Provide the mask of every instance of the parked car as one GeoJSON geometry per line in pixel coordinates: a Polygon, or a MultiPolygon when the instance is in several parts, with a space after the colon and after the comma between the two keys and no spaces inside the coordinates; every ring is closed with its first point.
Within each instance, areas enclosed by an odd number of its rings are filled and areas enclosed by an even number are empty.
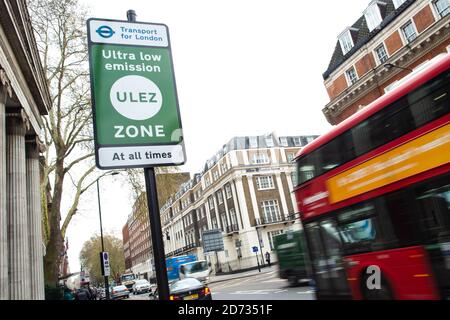
{"type": "Polygon", "coordinates": [[[120,286],[115,286],[111,289],[111,293],[110,298],[112,299],[129,298],[130,293],[128,289],[125,285],[118,285],[120,286]]]}
{"type": "Polygon", "coordinates": [[[147,293],[148,292],[151,290],[151,286],[148,280],[144,279],[139,279],[141,280],[136,280],[132,288],[133,292],[133,294],[147,293]]]}
{"type": "MultiPolygon", "coordinates": [[[[194,278],[186,278],[174,282],[169,285],[170,296],[169,299],[172,300],[212,300],[212,296],[211,291],[207,286],[200,281],[194,278]]],[[[157,288],[154,293],[150,292],[150,298],[157,300],[159,299],[157,288]]]]}

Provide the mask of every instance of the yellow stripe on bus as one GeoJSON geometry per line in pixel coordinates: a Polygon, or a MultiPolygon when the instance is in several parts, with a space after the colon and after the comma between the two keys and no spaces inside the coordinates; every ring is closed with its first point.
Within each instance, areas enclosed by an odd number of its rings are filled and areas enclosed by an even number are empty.
{"type": "Polygon", "coordinates": [[[327,180],[327,186],[329,191],[330,203],[335,203],[367,192],[401,180],[445,164],[450,163],[450,124],[446,125],[398,147],[335,176],[327,180]]]}

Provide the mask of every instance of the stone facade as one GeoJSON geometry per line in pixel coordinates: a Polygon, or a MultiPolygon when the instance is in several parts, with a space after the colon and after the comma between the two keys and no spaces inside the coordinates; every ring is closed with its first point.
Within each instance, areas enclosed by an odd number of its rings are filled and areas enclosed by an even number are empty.
{"type": "Polygon", "coordinates": [[[51,102],[42,67],[40,63],[25,0],[11,1],[2,0],[0,4],[0,229],[0,300],[15,300],[44,299],[43,257],[44,249],[42,233],[39,166],[39,154],[41,146],[38,138],[43,124],[41,116],[46,114],[51,102]]]}

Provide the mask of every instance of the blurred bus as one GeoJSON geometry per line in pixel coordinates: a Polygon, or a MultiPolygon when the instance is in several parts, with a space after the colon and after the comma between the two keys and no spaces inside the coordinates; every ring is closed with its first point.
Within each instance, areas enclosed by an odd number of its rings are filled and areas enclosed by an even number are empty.
{"type": "Polygon", "coordinates": [[[306,235],[318,298],[389,299],[450,299],[450,114],[450,54],[440,55],[431,65],[411,76],[404,82],[299,151],[296,158],[298,184],[294,189],[306,235]]]}

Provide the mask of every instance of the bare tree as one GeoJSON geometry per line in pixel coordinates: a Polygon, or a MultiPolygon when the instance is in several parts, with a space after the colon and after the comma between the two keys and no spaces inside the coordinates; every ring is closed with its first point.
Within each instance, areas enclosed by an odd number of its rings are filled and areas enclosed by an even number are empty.
{"type": "MultiPolygon", "coordinates": [[[[96,181],[91,179],[95,168],[92,160],[93,156],[92,135],[92,111],[90,103],[90,95],[86,30],[85,26],[87,11],[79,5],[78,0],[29,0],[28,4],[37,43],[46,75],[46,79],[51,93],[52,105],[48,116],[44,117],[44,130],[41,138],[46,145],[45,160],[41,162],[43,175],[41,190],[45,193],[49,184],[51,184],[51,204],[44,203],[44,216],[45,228],[48,232],[44,262],[46,284],[55,285],[58,280],[59,267],[65,234],[72,218],[76,214],[81,195],[96,181]],[[71,202],[68,211],[62,215],[61,206],[67,175],[75,191],[67,200],[71,202]]],[[[43,193],[42,199],[45,203],[46,197],[43,193]]]]}

